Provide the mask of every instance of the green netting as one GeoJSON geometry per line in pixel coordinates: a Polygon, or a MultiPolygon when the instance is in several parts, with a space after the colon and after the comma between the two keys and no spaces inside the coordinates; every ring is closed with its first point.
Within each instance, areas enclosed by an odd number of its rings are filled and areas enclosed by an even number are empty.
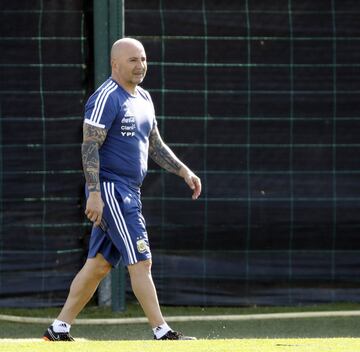
{"type": "Polygon", "coordinates": [[[0,305],[32,306],[41,305],[54,305],[63,303],[69,284],[82,263],[85,254],[84,237],[89,228],[82,215],[83,181],[80,156],[80,142],[84,100],[88,94],[89,76],[91,82],[92,72],[89,68],[89,27],[92,17],[91,8],[82,1],[48,1],[38,0],[25,3],[21,1],[2,1],[0,16],[0,42],[2,55],[0,60],[1,90],[1,206],[0,259],[0,305]]]}
{"type": "Polygon", "coordinates": [[[356,2],[264,1],[197,1],[176,3],[170,1],[126,2],[125,33],[143,41],[149,56],[149,72],[145,85],[153,95],[164,138],[187,163],[201,175],[204,188],[202,199],[194,205],[179,181],[153,167],[144,187],[144,210],[147,215],[153,244],[155,276],[163,304],[284,304],[357,299],[358,281],[351,273],[356,268],[358,245],[356,235],[357,229],[358,193],[354,187],[359,170],[357,162],[349,155],[359,147],[356,132],[359,125],[357,114],[359,79],[354,76],[358,70],[358,30],[356,24],[360,9],[356,2]]]}
{"type": "MultiPolygon", "coordinates": [[[[204,188],[202,198],[195,202],[191,201],[190,192],[181,180],[160,170],[151,161],[149,174],[143,186],[143,206],[154,256],[154,276],[162,303],[214,305],[249,304],[294,304],[336,301],[358,301],[359,286],[356,269],[359,264],[358,217],[359,199],[358,180],[360,169],[357,154],[359,149],[360,33],[359,25],[360,7],[355,0],[299,1],[292,0],[260,1],[201,0],[176,2],[163,0],[125,0],[125,34],[142,40],[148,53],[149,71],[143,86],[152,93],[162,136],[178,155],[201,176],[204,188]]],[[[92,90],[92,3],[83,1],[31,1],[25,2],[1,1],[0,25],[1,123],[0,163],[1,167],[0,305],[54,305],[63,303],[70,281],[86,256],[86,239],[90,229],[83,216],[83,180],[80,155],[81,124],[85,99],[92,90]]]]}

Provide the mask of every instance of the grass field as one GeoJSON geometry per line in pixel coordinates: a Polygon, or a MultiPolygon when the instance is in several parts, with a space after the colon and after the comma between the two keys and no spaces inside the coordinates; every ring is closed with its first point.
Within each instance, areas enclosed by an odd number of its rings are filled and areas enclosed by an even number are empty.
{"type": "Polygon", "coordinates": [[[70,352],[74,351],[89,352],[108,352],[112,351],[133,352],[219,352],[308,352],[355,352],[360,350],[360,339],[342,338],[336,338],[332,339],[239,339],[217,340],[176,341],[79,341],[72,343],[61,342],[57,343],[41,342],[29,340],[5,340],[0,343],[0,351],[7,352],[70,352]]]}
{"type": "MultiPolygon", "coordinates": [[[[165,351],[178,352],[227,351],[225,352],[282,351],[304,352],[308,351],[351,352],[360,351],[360,317],[329,317],[319,318],[281,319],[240,321],[221,321],[175,322],[170,324],[173,328],[201,339],[196,341],[153,341],[151,332],[147,324],[81,325],[73,325],[72,334],[76,339],[76,343],[50,343],[41,340],[41,336],[47,325],[43,324],[15,323],[0,321],[0,352],[55,352],[59,351],[134,352],[160,352],[165,351]]],[[[359,310],[360,304],[338,304],[307,307],[232,308],[170,307],[163,307],[164,316],[189,315],[250,314],[314,311],[359,310]]],[[[107,309],[95,307],[87,307],[78,318],[107,318],[136,317],[143,316],[140,308],[136,305],[129,305],[126,313],[114,313],[107,309]]],[[[0,309],[0,314],[39,317],[53,319],[58,313],[60,309],[0,309]]]]}

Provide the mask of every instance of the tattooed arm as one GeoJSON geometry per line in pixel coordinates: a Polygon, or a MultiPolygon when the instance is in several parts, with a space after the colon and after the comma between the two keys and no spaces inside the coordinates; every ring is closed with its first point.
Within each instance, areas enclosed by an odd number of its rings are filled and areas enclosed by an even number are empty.
{"type": "Polygon", "coordinates": [[[201,182],[200,178],[193,173],[188,167],[179,160],[173,152],[163,141],[161,137],[157,127],[155,126],[150,133],[149,140],[149,154],[152,159],[160,166],[168,171],[177,175],[183,178],[188,185],[193,191],[192,199],[197,199],[201,192],[201,182]]]}
{"type": "Polygon", "coordinates": [[[107,134],[107,130],[96,127],[86,123],[83,123],[83,130],[82,158],[84,174],[89,192],[89,196],[87,200],[85,213],[89,219],[97,226],[100,224],[102,216],[103,204],[100,191],[99,169],[100,165],[99,160],[99,150],[105,139],[107,134]]]}

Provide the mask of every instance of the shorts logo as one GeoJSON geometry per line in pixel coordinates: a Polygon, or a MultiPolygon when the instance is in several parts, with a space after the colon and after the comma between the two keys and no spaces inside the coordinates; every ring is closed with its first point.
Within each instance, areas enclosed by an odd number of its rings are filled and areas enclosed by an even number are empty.
{"type": "Polygon", "coordinates": [[[147,251],[148,249],[148,247],[144,239],[141,239],[136,242],[137,246],[137,249],[139,253],[143,253],[147,251]]]}

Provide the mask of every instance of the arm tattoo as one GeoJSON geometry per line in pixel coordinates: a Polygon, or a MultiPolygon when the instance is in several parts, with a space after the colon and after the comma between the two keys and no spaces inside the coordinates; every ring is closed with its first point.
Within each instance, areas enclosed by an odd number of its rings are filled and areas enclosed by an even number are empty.
{"type": "Polygon", "coordinates": [[[162,140],[157,127],[154,127],[150,133],[149,140],[149,154],[152,159],[160,166],[170,172],[178,175],[182,165],[180,161],[166,144],[162,140]]]}
{"type": "Polygon", "coordinates": [[[90,125],[91,124],[84,123],[83,128],[82,158],[84,174],[87,184],[89,191],[100,191],[99,170],[100,165],[99,160],[99,150],[105,139],[107,134],[107,130],[90,125]]]}

